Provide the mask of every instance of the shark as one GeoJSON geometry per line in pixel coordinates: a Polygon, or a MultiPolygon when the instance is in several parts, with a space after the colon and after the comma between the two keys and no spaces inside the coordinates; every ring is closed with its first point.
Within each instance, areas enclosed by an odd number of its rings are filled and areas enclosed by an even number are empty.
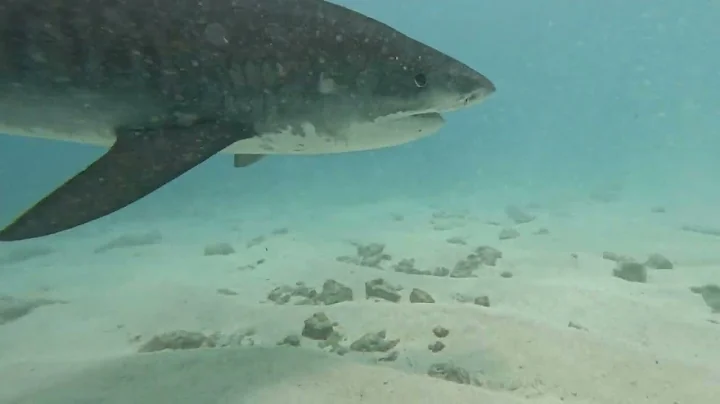
{"type": "Polygon", "coordinates": [[[490,79],[462,62],[379,21],[347,7],[321,0],[3,0],[0,4],[0,133],[89,144],[108,148],[105,153],[18,216],[0,231],[0,241],[17,241],[56,234],[105,217],[145,197],[219,153],[232,155],[235,167],[248,167],[268,155],[325,154],[369,150],[401,145],[436,133],[444,124],[444,113],[478,104],[497,91],[490,79]]]}

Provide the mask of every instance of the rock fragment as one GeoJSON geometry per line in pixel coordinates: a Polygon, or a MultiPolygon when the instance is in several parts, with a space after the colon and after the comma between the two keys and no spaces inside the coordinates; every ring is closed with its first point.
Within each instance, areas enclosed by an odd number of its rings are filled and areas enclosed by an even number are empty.
{"type": "Polygon", "coordinates": [[[654,253],[650,255],[645,263],[645,266],[655,269],[665,270],[669,270],[674,268],[673,263],[669,259],[662,255],[658,253],[654,253]]]}
{"type": "Polygon", "coordinates": [[[230,255],[235,253],[235,249],[228,243],[222,242],[221,243],[217,243],[206,245],[204,248],[204,253],[202,253],[206,256],[215,256],[230,255]]]}
{"type": "Polygon", "coordinates": [[[461,384],[471,384],[472,382],[469,372],[463,368],[462,368],[451,363],[436,363],[431,365],[428,371],[429,376],[461,384]]]}
{"type": "Polygon", "coordinates": [[[720,313],[720,286],[713,284],[707,284],[707,285],[696,287],[691,287],[690,290],[694,293],[701,295],[706,305],[711,309],[713,313],[720,313]]]}
{"type": "Polygon", "coordinates": [[[629,282],[643,283],[647,282],[647,268],[641,263],[625,261],[621,261],[613,271],[614,276],[629,282]]]}
{"type": "Polygon", "coordinates": [[[523,224],[528,223],[536,219],[536,217],[524,211],[516,205],[508,205],[505,209],[505,214],[516,224],[523,224]]]}
{"type": "Polygon", "coordinates": [[[360,352],[386,352],[394,348],[399,343],[399,339],[391,340],[386,340],[386,331],[384,330],[378,332],[365,334],[350,345],[350,350],[360,352]]]}
{"type": "Polygon", "coordinates": [[[431,352],[436,353],[441,351],[445,348],[445,344],[443,342],[439,341],[435,341],[435,342],[428,345],[428,348],[431,352]]]}
{"type": "Polygon", "coordinates": [[[202,333],[183,330],[177,330],[160,334],[153,337],[140,347],[138,352],[145,353],[167,350],[180,350],[197,349],[203,347],[214,347],[215,345],[209,337],[202,333]]]}
{"type": "Polygon", "coordinates": [[[402,299],[399,291],[401,288],[390,284],[380,277],[376,279],[372,280],[365,283],[366,298],[377,298],[397,303],[402,299]]]}
{"type": "Polygon", "coordinates": [[[499,232],[498,236],[499,240],[507,240],[514,239],[520,237],[520,233],[516,229],[510,228],[504,228],[499,232]]]}
{"type": "Polygon", "coordinates": [[[411,292],[409,298],[410,303],[435,303],[435,301],[431,295],[427,292],[418,288],[414,288],[411,292]]]}
{"type": "Polygon", "coordinates": [[[435,326],[432,331],[435,336],[439,338],[444,338],[448,336],[449,335],[449,331],[448,329],[441,326],[435,326]]]}
{"type": "Polygon", "coordinates": [[[315,340],[325,340],[334,332],[334,323],[322,312],[317,312],[304,321],[304,326],[301,334],[304,337],[315,340]]]}
{"type": "Polygon", "coordinates": [[[353,300],[353,292],[351,288],[332,279],[328,279],[323,284],[321,292],[315,297],[315,301],[326,305],[330,305],[353,300]]]}

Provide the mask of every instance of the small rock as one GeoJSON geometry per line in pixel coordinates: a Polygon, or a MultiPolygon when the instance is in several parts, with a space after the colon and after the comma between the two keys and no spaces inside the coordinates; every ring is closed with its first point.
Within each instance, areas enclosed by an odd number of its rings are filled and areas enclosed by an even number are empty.
{"type": "Polygon", "coordinates": [[[440,231],[444,231],[456,229],[465,226],[468,219],[466,213],[457,213],[439,212],[435,212],[432,216],[431,224],[432,224],[434,230],[440,231]]]}
{"type": "Polygon", "coordinates": [[[451,237],[446,240],[449,244],[462,245],[466,245],[467,243],[464,238],[458,237],[451,237]]]}
{"type": "Polygon", "coordinates": [[[488,296],[484,295],[478,296],[476,297],[468,295],[462,294],[455,294],[454,297],[455,300],[461,303],[471,303],[482,306],[486,307],[490,307],[490,300],[488,296]]]}
{"type": "Polygon", "coordinates": [[[401,259],[394,267],[395,271],[397,272],[410,273],[415,271],[415,260],[413,259],[401,259]]]}
{"type": "Polygon", "coordinates": [[[294,304],[296,305],[317,305],[318,303],[315,299],[307,298],[303,298],[305,299],[301,299],[294,304]]]}
{"type": "Polygon", "coordinates": [[[253,263],[244,265],[238,266],[237,270],[241,271],[252,270],[256,269],[258,266],[263,264],[266,260],[264,259],[259,259],[253,263]]]}
{"type": "Polygon", "coordinates": [[[428,345],[428,349],[432,352],[435,353],[439,352],[445,348],[445,344],[443,342],[439,341],[435,341],[434,343],[428,345]]]}
{"type": "Polygon", "coordinates": [[[414,288],[411,292],[409,298],[410,303],[435,303],[435,301],[429,293],[420,289],[414,288]]]}
{"type": "Polygon", "coordinates": [[[208,337],[209,341],[208,345],[214,347],[227,347],[248,346],[252,346],[256,343],[253,337],[256,333],[256,330],[252,328],[235,331],[227,334],[218,332],[212,334],[208,337]]]}
{"type": "Polygon", "coordinates": [[[449,335],[449,330],[441,326],[437,326],[432,329],[434,335],[439,338],[443,338],[449,335]]]}
{"type": "Polygon", "coordinates": [[[366,298],[377,298],[385,300],[392,302],[397,302],[401,300],[401,296],[398,292],[401,288],[391,285],[382,278],[378,278],[373,280],[372,280],[365,283],[366,298]]]}
{"type": "Polygon", "coordinates": [[[691,287],[690,290],[694,293],[700,294],[707,306],[711,309],[713,313],[720,313],[720,286],[713,284],[703,285],[705,286],[695,287],[691,287]]]}
{"type": "Polygon", "coordinates": [[[375,333],[368,333],[364,335],[350,345],[350,350],[360,352],[386,352],[394,348],[399,343],[399,339],[393,340],[386,340],[386,331],[383,330],[375,333]]]}
{"type": "Polygon", "coordinates": [[[366,245],[356,245],[356,253],[359,261],[356,263],[359,265],[368,267],[379,268],[382,262],[393,258],[389,255],[384,253],[385,245],[378,243],[373,243],[366,245]]]}
{"type": "Polygon", "coordinates": [[[498,235],[499,240],[505,240],[514,239],[520,237],[520,233],[516,230],[511,228],[503,228],[498,235]]]}
{"type": "Polygon", "coordinates": [[[330,351],[337,353],[340,348],[342,348],[341,344],[344,338],[342,334],[334,330],[326,339],[319,342],[318,344],[319,348],[324,349],[330,347],[330,351]]]}
{"type": "Polygon", "coordinates": [[[650,255],[645,264],[647,267],[657,269],[666,270],[673,269],[674,267],[673,263],[663,255],[656,253],[650,255]]]}
{"type": "Polygon", "coordinates": [[[317,291],[314,289],[308,286],[303,282],[297,282],[293,288],[292,295],[306,298],[313,299],[317,296],[317,291]]]}
{"type": "Polygon", "coordinates": [[[474,251],[480,259],[483,264],[490,266],[496,266],[497,260],[503,257],[502,252],[495,248],[488,246],[480,246],[474,251]]]}
{"type": "Polygon", "coordinates": [[[280,345],[287,345],[291,346],[296,347],[300,346],[301,340],[299,336],[295,335],[287,335],[282,341],[277,344],[280,345]]]}
{"type": "Polygon", "coordinates": [[[302,331],[302,336],[316,340],[325,340],[334,332],[333,323],[323,312],[317,312],[304,321],[304,327],[302,331]]]}
{"type": "Polygon", "coordinates": [[[505,271],[501,272],[500,276],[504,278],[511,278],[513,277],[513,273],[509,271],[505,271]]]}
{"type": "Polygon", "coordinates": [[[473,299],[473,303],[484,307],[490,307],[490,300],[488,296],[484,295],[483,296],[479,296],[473,299]]]}
{"type": "Polygon", "coordinates": [[[534,232],[532,233],[535,235],[546,235],[550,234],[550,233],[549,229],[543,227],[538,229],[534,232]]]}
{"type": "Polygon", "coordinates": [[[234,248],[230,244],[226,243],[217,243],[213,244],[209,244],[204,247],[204,255],[206,256],[229,255],[235,253],[234,248]]]}
{"type": "Polygon", "coordinates": [[[572,321],[571,320],[568,324],[568,327],[583,331],[588,331],[587,328],[586,328],[579,324],[572,321]]]}
{"type": "Polygon", "coordinates": [[[468,371],[451,363],[437,363],[431,365],[428,371],[429,376],[461,384],[471,384],[471,378],[468,371]]]}
{"type": "Polygon", "coordinates": [[[393,362],[397,359],[399,355],[398,351],[391,351],[390,353],[385,356],[378,358],[378,362],[393,362]]]}
{"type": "Polygon", "coordinates": [[[666,213],[666,208],[662,206],[656,206],[651,209],[652,214],[653,213],[666,213]]]}
{"type": "Polygon", "coordinates": [[[268,300],[272,301],[278,304],[285,304],[291,300],[292,294],[294,290],[292,287],[285,285],[279,286],[273,289],[268,295],[268,300]]]}
{"type": "Polygon", "coordinates": [[[304,299],[300,303],[312,304],[316,304],[315,299],[317,295],[317,291],[309,287],[302,282],[297,282],[295,286],[284,285],[274,288],[268,295],[268,300],[275,302],[277,304],[286,304],[294,297],[300,297],[304,299]]]}
{"type": "Polygon", "coordinates": [[[330,305],[353,300],[353,293],[352,289],[332,279],[329,279],[324,282],[321,292],[315,297],[315,300],[326,305],[330,305]]]}
{"type": "Polygon", "coordinates": [[[528,223],[535,220],[535,216],[527,213],[521,209],[517,206],[513,205],[508,205],[505,209],[505,213],[511,220],[517,224],[521,224],[528,223]]]}
{"type": "Polygon", "coordinates": [[[432,273],[433,276],[443,277],[448,276],[451,272],[448,268],[442,267],[437,267],[432,273]]]}
{"type": "Polygon", "coordinates": [[[217,293],[223,295],[230,296],[234,296],[238,295],[238,293],[232,290],[225,288],[219,288],[218,290],[217,288],[217,293]]]}
{"type": "Polygon", "coordinates": [[[609,251],[605,251],[602,255],[603,259],[615,262],[635,262],[635,259],[631,257],[624,255],[618,254],[614,252],[609,251]]]}
{"type": "Polygon", "coordinates": [[[647,271],[646,267],[642,264],[635,262],[626,262],[618,262],[618,266],[614,269],[613,274],[614,276],[627,281],[632,282],[644,283],[647,282],[647,271]]]}
{"type": "Polygon", "coordinates": [[[155,352],[165,350],[180,350],[195,349],[203,347],[213,347],[214,345],[209,337],[199,332],[191,332],[183,330],[179,330],[161,334],[153,337],[139,348],[138,352],[143,353],[155,352]]]}
{"type": "Polygon", "coordinates": [[[342,346],[339,346],[331,351],[334,352],[338,355],[341,356],[343,356],[349,352],[349,348],[342,346]]]}
{"type": "Polygon", "coordinates": [[[231,347],[250,346],[254,346],[256,342],[253,336],[257,333],[255,329],[249,328],[251,329],[237,331],[228,334],[216,332],[208,337],[209,341],[207,345],[213,347],[231,347]]]}
{"type": "Polygon", "coordinates": [[[450,277],[457,278],[465,278],[474,277],[474,271],[482,266],[482,260],[477,254],[472,254],[462,260],[458,261],[453,269],[450,273],[450,277]]]}
{"type": "Polygon", "coordinates": [[[433,274],[430,271],[422,270],[415,268],[415,259],[401,259],[394,267],[395,271],[398,272],[416,275],[429,275],[433,274]]]}
{"type": "Polygon", "coordinates": [[[266,237],[264,236],[260,236],[256,237],[247,242],[246,246],[247,248],[251,248],[264,243],[266,241],[266,237]]]}

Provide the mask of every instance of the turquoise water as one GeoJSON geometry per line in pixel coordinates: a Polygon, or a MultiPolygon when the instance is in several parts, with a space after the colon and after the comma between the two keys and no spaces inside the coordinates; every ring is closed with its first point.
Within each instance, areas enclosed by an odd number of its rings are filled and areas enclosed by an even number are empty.
{"type": "MultiPolygon", "coordinates": [[[[50,255],[14,262],[0,260],[0,295],[25,295],[58,280],[58,299],[63,299],[63,286],[74,299],[82,300],[82,280],[128,284],[131,276],[120,272],[118,260],[136,277],[156,266],[165,266],[173,248],[201,252],[204,244],[228,239],[240,227],[236,242],[239,256],[230,266],[244,265],[248,260],[277,258],[290,266],[295,253],[302,255],[290,270],[321,283],[324,278],[313,265],[334,242],[358,236],[367,240],[388,240],[388,234],[418,241],[402,248],[409,254],[414,250],[429,263],[451,254],[421,246],[427,238],[468,237],[476,244],[501,245],[493,228],[439,236],[427,225],[431,211],[462,211],[480,222],[504,220],[505,205],[520,205],[547,221],[535,222],[550,229],[553,242],[520,241],[507,248],[520,270],[535,252],[548,259],[548,283],[562,267],[575,265],[566,259],[570,253],[593,257],[587,266],[595,268],[606,248],[641,257],[656,251],[669,255],[683,272],[643,285],[649,296],[648,311],[667,305],[676,316],[683,317],[682,304],[694,305],[699,326],[683,344],[697,347],[689,362],[709,371],[717,382],[720,368],[696,358],[717,355],[702,349],[720,341],[717,315],[687,288],[720,282],[720,260],[717,234],[682,231],[683,226],[720,229],[720,157],[720,3],[716,1],[642,0],[573,1],[405,0],[344,0],[342,4],[373,17],[472,66],[495,82],[498,92],[482,105],[447,114],[447,125],[436,135],[402,146],[365,152],[320,156],[271,156],[251,167],[236,169],[227,154],[214,158],[146,198],[117,213],[77,229],[33,243],[53,250],[50,255]],[[92,254],[93,249],[123,232],[159,230],[163,235],[161,259],[149,252],[119,256],[92,254]],[[295,247],[270,249],[267,256],[241,252],[248,240],[279,228],[299,229],[295,247]],[[97,275],[73,275],[73,285],[61,282],[63,272],[91,264],[98,272],[107,264],[110,282],[97,275]],[[380,213],[364,214],[368,211],[407,217],[401,229],[393,220],[372,222],[380,213]],[[209,228],[217,228],[217,239],[208,239],[209,228]]],[[[0,224],[10,220],[104,152],[101,148],[0,134],[0,224]]],[[[0,354],[12,350],[9,327],[20,327],[23,319],[0,326],[0,354]]],[[[584,397],[591,403],[620,403],[625,392],[592,395],[589,387],[584,397]]],[[[286,275],[279,269],[253,277],[277,280],[286,275]]],[[[0,257],[9,256],[16,247],[0,244],[0,257]]],[[[685,396],[685,403],[710,403],[685,396]]],[[[662,347],[646,341],[657,353],[662,347]]],[[[712,387],[710,383],[699,383],[695,388],[712,387]]],[[[689,385],[677,380],[679,391],[689,385]]]]}

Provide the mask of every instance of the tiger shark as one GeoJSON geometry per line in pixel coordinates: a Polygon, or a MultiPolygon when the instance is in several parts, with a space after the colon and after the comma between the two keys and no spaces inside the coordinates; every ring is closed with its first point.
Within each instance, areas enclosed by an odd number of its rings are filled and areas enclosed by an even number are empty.
{"type": "Polygon", "coordinates": [[[495,92],[495,86],[488,78],[463,63],[376,20],[345,7],[323,0],[3,0],[0,4],[0,133],[107,146],[107,152],[0,230],[0,241],[14,241],[41,237],[71,229],[110,214],[137,201],[219,153],[233,154],[236,167],[247,166],[270,154],[323,154],[376,149],[403,144],[436,133],[444,123],[443,113],[478,104],[495,92]]]}

